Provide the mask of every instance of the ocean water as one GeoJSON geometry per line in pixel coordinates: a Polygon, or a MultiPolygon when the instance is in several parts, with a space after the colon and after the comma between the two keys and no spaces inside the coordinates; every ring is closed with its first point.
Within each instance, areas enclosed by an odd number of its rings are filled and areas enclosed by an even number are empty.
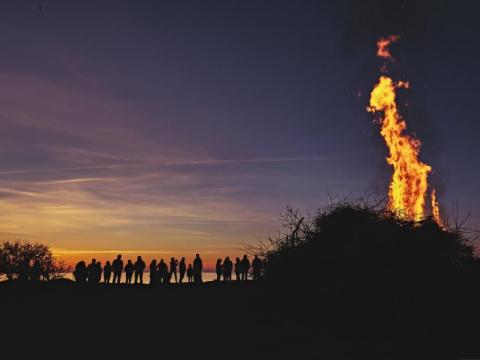
{"type": "MultiPolygon", "coordinates": [[[[216,273],[212,272],[203,272],[202,275],[203,281],[212,281],[216,279],[216,273]]],[[[150,280],[150,273],[146,271],[143,275],[143,280],[144,284],[149,284],[150,280]]],[[[67,273],[64,277],[71,280],[75,280],[74,279],[73,273],[67,273]]],[[[122,283],[124,283],[126,278],[125,273],[122,273],[121,282],[122,283]]],[[[186,282],[188,281],[186,275],[183,281],[186,282]]],[[[173,277],[171,283],[175,283],[175,281],[173,277]]],[[[134,277],[133,275],[132,282],[134,281],[134,277]]],[[[232,278],[236,277],[233,274],[232,278]]],[[[113,278],[113,273],[111,279],[112,280],[113,278]]],[[[102,277],[102,283],[103,281],[103,275],[102,277]]],[[[177,273],[177,277],[179,276],[177,273]]]]}

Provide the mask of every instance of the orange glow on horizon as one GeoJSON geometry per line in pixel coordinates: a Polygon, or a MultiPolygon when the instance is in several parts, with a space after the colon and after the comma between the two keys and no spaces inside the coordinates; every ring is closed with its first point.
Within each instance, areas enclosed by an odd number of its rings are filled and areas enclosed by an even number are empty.
{"type": "MultiPolygon", "coordinates": [[[[151,250],[72,250],[52,249],[53,255],[58,259],[64,261],[66,265],[73,269],[78,262],[83,260],[88,265],[93,258],[105,265],[106,261],[112,262],[118,254],[122,254],[122,259],[125,263],[129,260],[136,261],[137,256],[141,256],[147,265],[154,259],[158,262],[161,258],[168,264],[172,256],[179,260],[185,256],[187,264],[192,263],[196,253],[189,251],[184,253],[177,250],[163,250],[159,251],[151,250]]],[[[198,251],[203,262],[206,271],[214,271],[217,258],[223,259],[228,255],[232,261],[237,257],[242,257],[245,252],[237,249],[225,248],[221,248],[214,250],[198,251]]]]}

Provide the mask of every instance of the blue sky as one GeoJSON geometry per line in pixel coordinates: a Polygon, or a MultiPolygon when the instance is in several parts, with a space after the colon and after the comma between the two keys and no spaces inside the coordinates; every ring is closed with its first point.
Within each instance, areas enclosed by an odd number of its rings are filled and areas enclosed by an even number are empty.
{"type": "MultiPolygon", "coordinates": [[[[385,29],[376,12],[368,23],[360,20],[371,15],[354,3],[219,1],[166,3],[125,1],[78,2],[51,1],[33,2],[6,1],[0,17],[0,130],[0,205],[3,215],[0,224],[1,239],[25,239],[48,242],[54,248],[72,251],[91,250],[115,250],[164,251],[171,253],[203,251],[215,254],[238,251],[240,246],[276,232],[280,225],[279,217],[288,203],[306,211],[325,205],[331,195],[385,197],[391,172],[384,160],[386,150],[370,114],[365,111],[370,90],[376,82],[381,64],[375,56],[375,39],[398,27],[401,39],[391,50],[396,58],[392,76],[411,81],[412,89],[400,93],[401,109],[413,134],[423,141],[422,160],[435,168],[430,180],[437,187],[445,215],[456,201],[463,214],[471,210],[470,226],[479,227],[480,210],[477,187],[480,178],[477,139],[480,128],[477,107],[480,79],[478,67],[478,27],[465,4],[440,4],[438,9],[425,8],[412,2],[403,2],[412,15],[404,19],[393,18],[385,29]]],[[[390,14],[396,2],[389,8],[381,9],[380,14],[390,14]]],[[[370,1],[370,8],[382,2],[370,1]]]]}

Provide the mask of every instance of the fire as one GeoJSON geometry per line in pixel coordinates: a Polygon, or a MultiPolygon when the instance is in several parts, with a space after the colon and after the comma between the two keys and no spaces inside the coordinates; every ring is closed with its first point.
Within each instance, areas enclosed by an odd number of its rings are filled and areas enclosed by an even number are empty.
{"type": "Polygon", "coordinates": [[[432,215],[436,223],[443,229],[445,229],[445,225],[443,219],[441,218],[439,206],[436,196],[436,191],[434,188],[431,193],[431,201],[432,215]]]}
{"type": "MultiPolygon", "coordinates": [[[[421,144],[420,140],[406,134],[407,124],[398,111],[396,99],[396,88],[409,88],[410,84],[404,81],[394,82],[392,78],[382,75],[372,91],[369,106],[367,110],[373,113],[378,112],[383,112],[383,116],[380,120],[381,126],[380,132],[389,150],[389,155],[386,159],[388,164],[392,166],[393,171],[388,194],[388,206],[390,210],[396,213],[399,217],[415,221],[421,221],[425,216],[425,206],[428,187],[428,176],[432,169],[428,164],[423,163],[419,159],[421,144]]],[[[383,58],[392,59],[388,46],[392,42],[397,41],[398,37],[394,35],[387,38],[381,38],[377,44],[378,48],[377,55],[383,58]]],[[[435,221],[442,227],[439,208],[434,191],[432,191],[432,210],[435,221]]]]}
{"type": "Polygon", "coordinates": [[[392,42],[396,42],[399,38],[400,37],[396,35],[392,35],[386,38],[380,38],[377,43],[377,56],[388,59],[393,60],[393,59],[390,52],[388,47],[392,42]]]}

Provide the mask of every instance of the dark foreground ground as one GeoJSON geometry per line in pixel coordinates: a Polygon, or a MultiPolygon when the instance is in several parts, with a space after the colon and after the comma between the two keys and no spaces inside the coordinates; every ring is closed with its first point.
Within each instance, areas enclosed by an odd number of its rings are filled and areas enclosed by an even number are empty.
{"type": "MultiPolygon", "coordinates": [[[[373,297],[364,295],[369,289],[362,288],[353,296],[322,294],[321,290],[314,296],[304,296],[291,290],[272,290],[260,283],[235,283],[227,284],[207,283],[200,287],[178,286],[152,288],[148,286],[113,286],[81,287],[71,281],[60,281],[30,286],[6,282],[0,284],[1,328],[1,354],[26,358],[33,354],[35,358],[136,358],[183,358],[306,359],[440,359],[480,358],[480,324],[476,321],[478,314],[469,309],[480,308],[477,295],[468,296],[461,300],[470,315],[466,321],[461,308],[456,315],[444,309],[445,301],[417,303],[414,293],[410,298],[411,303],[400,304],[388,294],[373,297]]],[[[431,299],[438,297],[449,298],[449,294],[436,294],[431,299]]]]}

